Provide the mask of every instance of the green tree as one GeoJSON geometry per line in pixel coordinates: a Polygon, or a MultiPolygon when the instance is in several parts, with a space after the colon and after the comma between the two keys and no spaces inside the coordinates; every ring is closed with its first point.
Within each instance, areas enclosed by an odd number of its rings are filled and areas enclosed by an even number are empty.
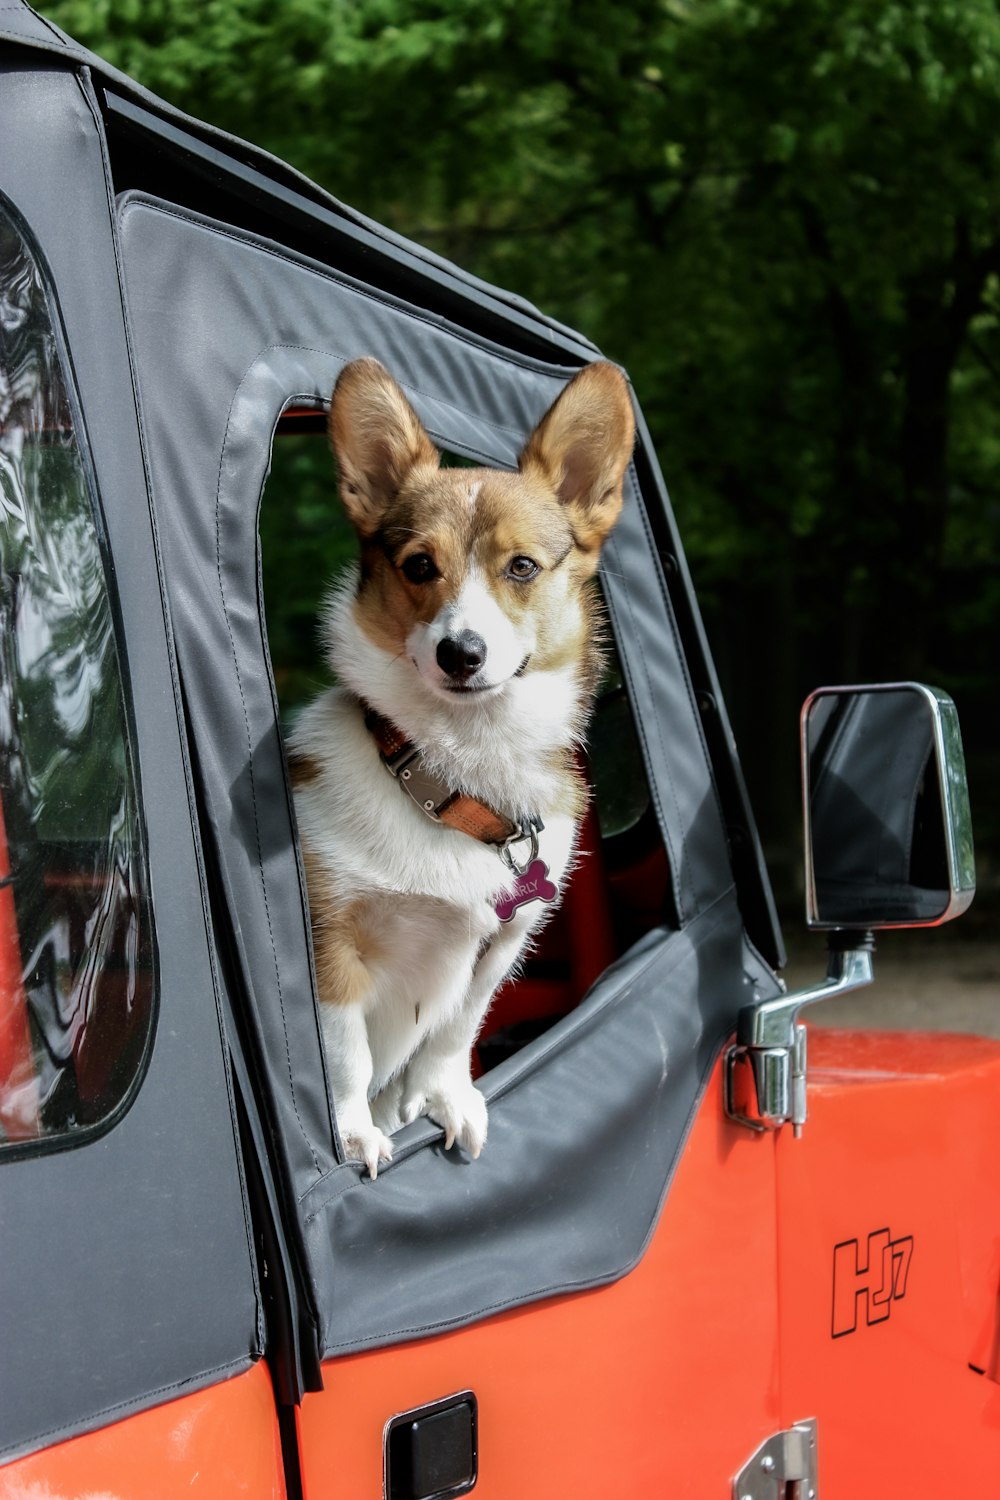
{"type": "Polygon", "coordinates": [[[640,0],[625,7],[587,0],[288,0],[279,9],[258,0],[56,0],[48,14],[174,103],[273,149],[362,210],[524,294],[585,331],[630,369],[661,453],[709,617],[764,829],[781,830],[795,822],[794,719],[799,694],[817,681],[920,675],[955,690],[972,744],[981,840],[997,833],[993,707],[997,622],[1000,612],[996,394],[1000,373],[1000,19],[995,0],[640,0]]]}

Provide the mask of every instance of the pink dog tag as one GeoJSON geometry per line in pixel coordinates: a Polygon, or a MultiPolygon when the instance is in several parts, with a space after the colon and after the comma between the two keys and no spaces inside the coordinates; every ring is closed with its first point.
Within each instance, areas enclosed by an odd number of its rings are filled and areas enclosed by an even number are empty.
{"type": "Polygon", "coordinates": [[[495,905],[495,909],[500,920],[504,922],[510,921],[518,909],[537,900],[550,904],[556,899],[558,892],[557,885],[548,879],[548,866],[539,858],[531,863],[526,871],[516,877],[513,893],[498,899],[495,905]]]}

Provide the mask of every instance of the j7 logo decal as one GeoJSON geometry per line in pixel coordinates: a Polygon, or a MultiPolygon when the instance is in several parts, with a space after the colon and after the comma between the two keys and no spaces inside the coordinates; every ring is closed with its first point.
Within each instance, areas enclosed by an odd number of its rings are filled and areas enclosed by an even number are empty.
{"type": "Polygon", "coordinates": [[[867,1252],[863,1261],[859,1240],[853,1239],[837,1244],[834,1248],[832,1337],[837,1338],[857,1330],[862,1305],[868,1326],[887,1321],[893,1304],[905,1296],[914,1243],[912,1235],[893,1240],[887,1228],[870,1233],[867,1238],[867,1252]]]}

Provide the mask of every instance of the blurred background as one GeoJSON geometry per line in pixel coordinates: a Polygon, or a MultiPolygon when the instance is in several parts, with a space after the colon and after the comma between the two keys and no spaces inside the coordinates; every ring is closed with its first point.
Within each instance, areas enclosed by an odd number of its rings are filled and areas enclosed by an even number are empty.
{"type": "MultiPolygon", "coordinates": [[[[1000,906],[1000,741],[997,706],[1000,566],[1000,4],[988,0],[340,0],[42,0],[42,10],[72,35],[184,110],[273,151],[353,206],[575,325],[629,371],[654,436],[683,535],[783,914],[801,929],[798,710],[804,694],[821,683],[917,678],[945,688],[957,701],[966,737],[981,891],[962,927],[966,939],[988,931],[1000,906]]],[[[304,451],[285,460],[295,471],[301,553],[285,548],[292,608],[271,629],[284,632],[284,659],[315,660],[312,598],[330,572],[324,551],[330,484],[304,451]]]]}

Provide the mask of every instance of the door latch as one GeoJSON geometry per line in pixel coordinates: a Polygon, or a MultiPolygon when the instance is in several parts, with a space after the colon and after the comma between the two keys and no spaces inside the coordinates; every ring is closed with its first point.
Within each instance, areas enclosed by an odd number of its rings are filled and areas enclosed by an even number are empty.
{"type": "Polygon", "coordinates": [[[818,1500],[817,1459],[817,1419],[808,1419],[796,1423],[791,1427],[772,1436],[762,1444],[733,1480],[732,1500],[818,1500]]]}

